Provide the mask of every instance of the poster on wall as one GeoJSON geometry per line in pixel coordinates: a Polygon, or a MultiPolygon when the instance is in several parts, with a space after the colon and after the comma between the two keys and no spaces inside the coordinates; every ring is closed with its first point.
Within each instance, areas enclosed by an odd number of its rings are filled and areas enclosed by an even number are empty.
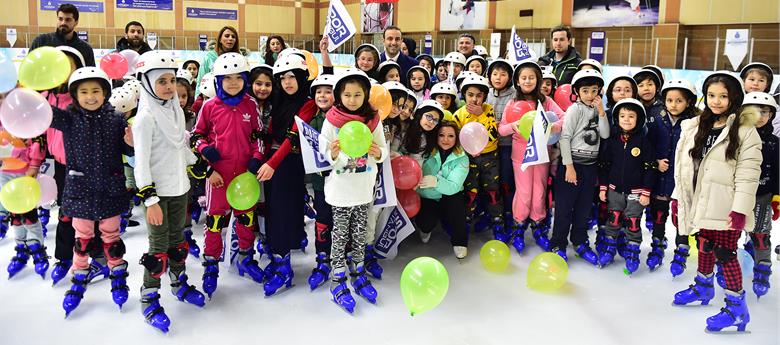
{"type": "Polygon", "coordinates": [[[116,0],[116,7],[123,9],[150,10],[173,10],[173,0],[116,0]]]}
{"type": "Polygon", "coordinates": [[[393,24],[394,3],[398,0],[363,0],[361,3],[361,32],[368,33],[380,33],[393,24]]]}
{"type": "Polygon", "coordinates": [[[488,1],[472,0],[442,0],[440,14],[440,28],[442,31],[463,30],[478,30],[487,28],[488,1]]]}
{"type": "Polygon", "coordinates": [[[65,4],[71,4],[75,6],[80,12],[93,13],[104,13],[104,3],[102,2],[81,1],[59,0],[40,0],[40,9],[46,11],[56,11],[60,5],[65,4]]]}
{"type": "Polygon", "coordinates": [[[573,0],[572,27],[596,27],[629,26],[654,25],[658,23],[659,17],[659,4],[660,0],[573,0]]]}

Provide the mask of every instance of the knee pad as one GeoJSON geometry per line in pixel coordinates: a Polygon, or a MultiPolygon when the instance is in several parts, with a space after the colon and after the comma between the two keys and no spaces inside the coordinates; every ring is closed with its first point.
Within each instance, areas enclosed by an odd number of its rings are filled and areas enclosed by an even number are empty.
{"type": "Polygon", "coordinates": [[[698,249],[700,253],[712,253],[714,249],[714,243],[711,241],[701,236],[695,236],[697,237],[698,249]]]}
{"type": "Polygon", "coordinates": [[[622,212],[623,211],[617,210],[610,210],[608,214],[607,223],[611,226],[619,228],[621,224],[622,212]]]}
{"type": "Polygon", "coordinates": [[[86,255],[94,250],[95,244],[94,238],[84,239],[86,238],[79,238],[77,237],[75,241],[74,248],[75,253],[82,256],[86,255]]]}
{"type": "Polygon", "coordinates": [[[769,250],[771,245],[770,238],[770,234],[766,233],[750,233],[751,239],[756,250],[769,250]]]}
{"type": "Polygon", "coordinates": [[[9,225],[14,226],[21,226],[24,224],[24,220],[23,216],[24,215],[11,213],[8,218],[9,220],[9,225]]]}
{"type": "Polygon", "coordinates": [[[252,227],[254,224],[254,211],[250,211],[244,214],[236,215],[236,220],[238,223],[247,227],[252,227]]]}
{"type": "Polygon", "coordinates": [[[626,223],[626,228],[631,232],[637,232],[641,230],[640,225],[641,217],[629,217],[625,219],[626,223]]]}
{"type": "Polygon", "coordinates": [[[58,216],[58,220],[61,222],[71,222],[72,220],[72,218],[71,217],[60,214],[58,216]]]}
{"type": "Polygon", "coordinates": [[[721,263],[726,263],[732,261],[730,260],[735,260],[737,255],[736,250],[727,248],[719,245],[715,245],[714,250],[715,256],[717,260],[721,263]]]}
{"type": "Polygon", "coordinates": [[[325,224],[317,222],[315,225],[315,230],[316,240],[318,243],[322,243],[326,242],[326,235],[329,229],[329,226],[325,224]]]}
{"type": "Polygon", "coordinates": [[[666,212],[665,212],[662,210],[656,210],[655,214],[654,225],[657,224],[665,224],[666,212]]]}
{"type": "Polygon", "coordinates": [[[229,223],[229,217],[225,215],[207,215],[206,220],[206,229],[211,232],[220,232],[222,228],[228,227],[229,223]]]}
{"type": "Polygon", "coordinates": [[[141,258],[139,263],[147,269],[152,277],[158,279],[166,272],[167,268],[168,254],[164,253],[153,254],[144,253],[141,258]]]}
{"type": "Polygon", "coordinates": [[[467,197],[467,206],[470,208],[472,208],[475,202],[477,196],[477,192],[475,191],[469,191],[466,193],[467,197]]]}
{"type": "Polygon", "coordinates": [[[126,251],[126,247],[124,243],[121,238],[117,241],[112,243],[104,243],[103,246],[104,250],[109,257],[110,258],[122,258],[126,251]]]}
{"type": "Polygon", "coordinates": [[[167,255],[170,261],[178,263],[184,263],[188,254],[189,246],[187,241],[182,241],[180,244],[174,247],[168,248],[167,255]]]}
{"type": "Polygon", "coordinates": [[[29,225],[37,223],[39,218],[38,214],[38,210],[39,209],[35,208],[34,209],[28,212],[21,215],[21,221],[23,225],[29,225]]]}

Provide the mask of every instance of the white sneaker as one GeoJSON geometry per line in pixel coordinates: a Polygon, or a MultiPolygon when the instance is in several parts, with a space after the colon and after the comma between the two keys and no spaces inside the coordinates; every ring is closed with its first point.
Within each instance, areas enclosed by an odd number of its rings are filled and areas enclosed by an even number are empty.
{"type": "Polygon", "coordinates": [[[462,259],[466,257],[468,252],[467,247],[463,246],[453,246],[453,250],[455,255],[457,259],[462,259]]]}
{"type": "Polygon", "coordinates": [[[429,232],[427,232],[419,231],[420,237],[422,242],[424,243],[428,243],[431,237],[431,233],[429,232]]]}

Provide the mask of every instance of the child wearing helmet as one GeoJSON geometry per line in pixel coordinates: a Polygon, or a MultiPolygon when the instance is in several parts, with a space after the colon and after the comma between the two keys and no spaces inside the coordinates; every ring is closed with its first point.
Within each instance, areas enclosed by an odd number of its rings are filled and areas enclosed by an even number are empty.
{"type": "Polygon", "coordinates": [[[189,138],[185,129],[185,114],[179,104],[176,93],[177,81],[175,76],[176,66],[173,58],[158,51],[150,51],[139,57],[137,71],[142,84],[137,115],[133,123],[133,133],[136,139],[136,164],[134,172],[136,182],[139,187],[138,195],[146,208],[146,219],[149,232],[149,250],[142,255],[140,262],[145,268],[141,292],[142,314],[151,326],[166,332],[171,322],[160,304],[161,277],[167,272],[171,283],[171,291],[177,299],[200,307],[205,306],[205,296],[189,283],[184,260],[188,257],[188,245],[182,230],[185,226],[190,187],[186,166],[196,163],[196,158],[189,146],[189,138]]]}
{"type": "Polygon", "coordinates": [[[452,114],[458,110],[458,88],[453,84],[445,82],[437,83],[432,87],[430,96],[432,100],[434,100],[439,103],[444,110],[444,119],[448,121],[454,121],[452,114]]]}
{"type": "Polygon", "coordinates": [[[487,197],[487,208],[492,226],[497,231],[503,231],[503,208],[499,186],[499,169],[498,146],[499,137],[498,124],[492,105],[485,103],[489,89],[489,84],[487,78],[472,74],[464,79],[461,85],[460,91],[466,104],[454,113],[455,122],[461,130],[467,123],[477,122],[483,125],[488,133],[488,143],[480,153],[469,153],[470,159],[470,170],[464,186],[467,198],[467,220],[474,221],[478,195],[483,192],[487,197]]]}
{"type": "MultiPolygon", "coordinates": [[[[129,126],[132,126],[137,110],[138,102],[138,98],[131,86],[125,87],[124,86],[113,90],[109,99],[109,103],[118,111],[123,114],[129,126]]],[[[134,158],[123,155],[122,158],[124,166],[124,173],[126,181],[126,187],[130,196],[135,196],[137,190],[135,182],[133,169],[134,165],[134,158]]],[[[136,227],[140,223],[131,219],[133,207],[137,204],[136,202],[137,198],[135,197],[128,203],[128,209],[122,213],[120,221],[120,234],[124,233],[128,227],[136,227]]]]}
{"type": "Polygon", "coordinates": [[[291,287],[294,273],[290,261],[290,250],[300,248],[302,241],[306,236],[304,229],[304,209],[306,190],[304,181],[305,173],[302,157],[300,153],[298,127],[295,122],[296,115],[304,122],[310,123],[318,109],[315,101],[310,98],[310,86],[308,68],[303,57],[296,54],[289,54],[278,59],[273,67],[274,91],[271,101],[272,115],[265,144],[269,149],[266,155],[269,159],[260,169],[257,176],[259,181],[264,181],[264,187],[267,212],[265,226],[267,243],[271,250],[269,254],[271,261],[265,272],[272,272],[264,285],[265,296],[270,296],[276,293],[279,289],[291,287]]]}
{"type": "Polygon", "coordinates": [[[373,44],[367,43],[362,44],[356,49],[354,54],[355,58],[355,67],[366,73],[371,79],[380,80],[378,74],[378,70],[380,63],[380,54],[378,49],[373,44]]]}
{"type": "Polygon", "coordinates": [[[647,120],[646,127],[653,123],[663,109],[664,103],[660,98],[660,89],[662,86],[662,80],[656,71],[649,69],[643,69],[632,76],[637,83],[638,98],[646,108],[647,120]]]}
{"type": "MultiPolygon", "coordinates": [[[[653,142],[655,156],[656,180],[652,189],[652,194],[650,204],[650,217],[653,224],[653,231],[652,250],[648,255],[647,261],[648,267],[652,270],[656,269],[662,263],[667,245],[666,232],[666,225],[669,214],[670,197],[675,187],[674,166],[677,144],[680,138],[682,121],[698,116],[698,110],[695,106],[696,102],[696,90],[692,83],[684,79],[670,79],[662,88],[661,95],[664,100],[664,108],[652,124],[648,126],[648,137],[653,142]]],[[[690,250],[688,236],[676,235],[674,257],[670,266],[670,271],[674,277],[683,273],[690,250]]]]}
{"type": "Polygon", "coordinates": [[[541,85],[540,90],[542,94],[548,97],[554,97],[557,84],[557,80],[553,74],[546,68],[544,68],[542,76],[542,81],[541,85]]]}
{"type": "Polygon", "coordinates": [[[431,84],[435,84],[438,80],[436,74],[435,66],[436,64],[432,56],[427,54],[419,54],[416,58],[419,63],[419,65],[426,69],[429,72],[431,84]]]}
{"type": "Polygon", "coordinates": [[[638,269],[640,262],[640,247],[642,239],[641,226],[642,211],[650,202],[650,195],[655,177],[655,169],[653,165],[655,158],[650,140],[642,131],[645,115],[644,108],[638,100],[628,98],[618,102],[613,110],[614,121],[617,125],[610,136],[600,144],[599,163],[599,199],[608,204],[608,216],[604,241],[604,251],[599,254],[598,266],[604,267],[612,263],[617,251],[617,232],[624,231],[628,241],[624,251],[626,274],[633,274],[638,269]]]}
{"type": "Polygon", "coordinates": [[[471,55],[467,60],[465,66],[466,70],[470,71],[478,75],[485,76],[488,63],[484,58],[479,55],[471,55]]]}
{"type": "Polygon", "coordinates": [[[121,307],[128,299],[128,289],[126,284],[127,263],[123,258],[126,247],[119,236],[120,214],[127,209],[129,200],[125,184],[121,154],[133,156],[132,138],[124,116],[116,111],[108,102],[111,90],[110,80],[104,72],[94,67],[84,67],[73,72],[69,81],[70,95],[76,101],[64,111],[53,107],[54,114],[51,126],[62,132],[67,160],[67,180],[62,200],[61,212],[73,218],[72,224],[76,232],[74,254],[72,286],[62,302],[67,315],[78,307],[88,284],[89,268],[87,254],[94,247],[95,227],[97,222],[103,243],[102,248],[108,260],[114,302],[121,307]]]}
{"type": "Polygon", "coordinates": [[[411,91],[415,93],[417,105],[430,98],[431,84],[430,79],[430,75],[425,67],[419,66],[413,66],[408,71],[406,77],[406,84],[411,91]]]}
{"type": "Polygon", "coordinates": [[[743,67],[740,73],[740,77],[743,81],[744,87],[746,93],[755,92],[762,92],[769,93],[773,82],[773,71],[769,65],[759,62],[752,62],[743,67]]]}
{"type": "Polygon", "coordinates": [[[214,76],[213,72],[209,72],[204,74],[200,81],[200,83],[197,88],[196,97],[191,108],[195,114],[199,114],[204,102],[211,98],[216,97],[216,91],[215,86],[214,76]]]}
{"type": "Polygon", "coordinates": [[[399,64],[391,60],[382,62],[379,66],[377,74],[378,78],[377,80],[381,83],[392,81],[403,82],[401,79],[401,68],[399,64]]]}
{"type": "Polygon", "coordinates": [[[581,70],[576,73],[572,80],[572,88],[578,99],[566,112],[560,140],[561,160],[554,182],[556,200],[553,233],[550,242],[551,251],[567,260],[566,248],[570,239],[578,255],[594,266],[598,264],[598,256],[591,250],[587,236],[588,220],[597,181],[597,165],[600,140],[608,138],[610,133],[609,125],[600,95],[604,82],[601,74],[593,70],[581,70]]]}
{"type": "Polygon", "coordinates": [[[366,269],[364,265],[368,211],[374,201],[374,188],[377,172],[377,164],[383,162],[389,154],[379,116],[371,107],[368,101],[370,94],[370,83],[366,74],[356,69],[347,69],[335,84],[335,104],[327,114],[320,138],[319,150],[333,165],[333,171],[326,177],[324,191],[326,200],[333,208],[333,221],[331,256],[333,264],[331,290],[333,301],[350,313],[354,310],[355,303],[346,284],[347,277],[346,246],[350,241],[352,262],[350,269],[354,278],[352,285],[356,292],[371,303],[376,303],[377,293],[366,276],[366,269]],[[342,151],[338,137],[339,129],[351,121],[357,121],[366,125],[372,134],[372,143],[367,153],[359,157],[351,157],[342,151]]]}
{"type": "Polygon", "coordinates": [[[223,247],[221,232],[228,225],[231,213],[236,217],[236,231],[239,241],[239,252],[236,260],[240,275],[247,274],[257,283],[262,283],[265,277],[254,258],[254,240],[255,206],[242,210],[235,209],[227,200],[226,190],[231,181],[237,176],[248,171],[254,175],[260,168],[263,158],[259,148],[259,132],[262,130],[257,105],[254,100],[248,93],[248,63],[245,57],[238,53],[226,53],[215,59],[213,72],[215,76],[216,96],[203,104],[192,137],[192,148],[204,156],[212,170],[206,184],[207,206],[207,218],[205,228],[204,267],[203,285],[204,291],[211,297],[217,287],[218,263],[223,247]]]}
{"type": "Polygon", "coordinates": [[[762,155],[761,172],[758,189],[756,191],[756,205],[753,211],[756,220],[754,230],[749,233],[750,241],[744,245],[749,252],[752,246],[755,264],[753,270],[753,290],[757,297],[762,297],[767,293],[770,287],[771,265],[771,248],[770,233],[772,229],[772,222],[780,219],[780,192],[778,170],[778,159],[779,155],[778,144],[778,138],[772,134],[773,130],[772,120],[778,110],[778,106],[773,97],[765,92],[751,92],[746,95],[743,104],[743,109],[749,109],[760,114],[756,124],[757,130],[762,142],[762,155]]]}

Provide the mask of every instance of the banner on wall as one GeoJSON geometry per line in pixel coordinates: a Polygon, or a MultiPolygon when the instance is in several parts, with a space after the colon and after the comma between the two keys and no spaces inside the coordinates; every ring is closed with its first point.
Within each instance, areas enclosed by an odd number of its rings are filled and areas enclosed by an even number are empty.
{"type": "Polygon", "coordinates": [[[116,0],[116,8],[128,9],[147,10],[173,10],[173,0],[116,0]]]}
{"type": "Polygon", "coordinates": [[[223,9],[203,8],[191,7],[187,7],[186,12],[188,18],[214,19],[233,20],[237,20],[238,16],[238,10],[223,9]]]}
{"type": "Polygon", "coordinates": [[[7,28],[6,31],[6,36],[7,40],[9,43],[10,47],[13,47],[17,39],[17,30],[14,28],[7,28]]]}
{"type": "Polygon", "coordinates": [[[327,51],[332,52],[353,36],[356,32],[356,28],[346,8],[340,0],[331,0],[328,12],[323,34],[328,36],[329,43],[327,51]]]}
{"type": "Polygon", "coordinates": [[[432,35],[428,34],[425,35],[424,49],[425,50],[423,50],[425,54],[431,55],[433,51],[433,42],[432,35]]]}
{"type": "Polygon", "coordinates": [[[605,36],[606,36],[604,31],[592,31],[591,34],[591,40],[589,54],[589,58],[597,61],[602,62],[604,56],[605,40],[605,36]]]}
{"type": "Polygon", "coordinates": [[[487,28],[487,21],[488,5],[487,1],[463,0],[441,0],[440,19],[441,31],[464,30],[478,30],[487,28]]]}
{"type": "Polygon", "coordinates": [[[622,1],[600,0],[573,0],[572,27],[600,27],[623,26],[632,26],[653,25],[658,24],[659,18],[659,4],[660,0],[628,0],[622,1]]]}
{"type": "Polygon", "coordinates": [[[208,36],[205,34],[199,34],[199,46],[201,51],[204,51],[206,48],[208,41],[208,36]]]}
{"type": "Polygon", "coordinates": [[[104,13],[104,3],[102,2],[73,1],[67,0],[40,0],[40,9],[46,11],[56,11],[61,4],[71,4],[75,6],[80,12],[93,13],[104,13]]]}
{"type": "Polygon", "coordinates": [[[77,34],[78,38],[82,40],[83,41],[88,42],[88,32],[86,31],[78,31],[77,34]]]}
{"type": "Polygon", "coordinates": [[[726,55],[730,62],[734,71],[738,70],[740,65],[746,56],[748,51],[749,29],[727,29],[724,51],[724,55],[726,55]]]}
{"type": "Polygon", "coordinates": [[[155,49],[157,45],[158,40],[157,38],[157,34],[153,32],[147,32],[147,43],[150,47],[151,49],[155,49]]]}
{"type": "Polygon", "coordinates": [[[398,0],[365,0],[361,2],[361,32],[368,33],[380,33],[393,24],[394,3],[398,0]]]}

